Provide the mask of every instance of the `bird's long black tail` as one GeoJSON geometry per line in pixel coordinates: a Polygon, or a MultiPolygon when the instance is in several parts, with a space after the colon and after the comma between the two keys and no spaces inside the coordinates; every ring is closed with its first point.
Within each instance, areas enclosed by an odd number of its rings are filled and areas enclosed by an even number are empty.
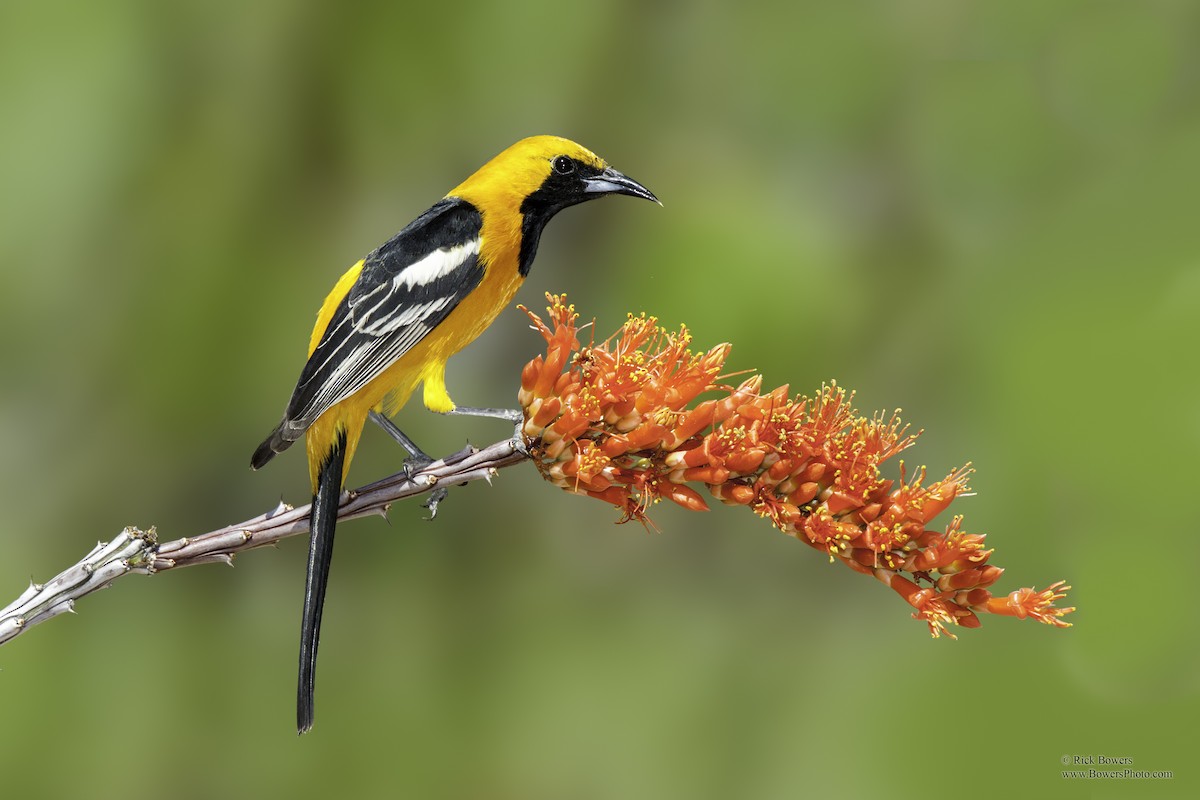
{"type": "Polygon", "coordinates": [[[333,549],[338,507],[341,491],[346,444],[345,434],[341,433],[322,463],[319,473],[317,491],[313,500],[310,521],[310,539],[303,609],[297,697],[297,732],[303,734],[312,728],[314,717],[314,692],[315,670],[322,612],[333,549]]]}

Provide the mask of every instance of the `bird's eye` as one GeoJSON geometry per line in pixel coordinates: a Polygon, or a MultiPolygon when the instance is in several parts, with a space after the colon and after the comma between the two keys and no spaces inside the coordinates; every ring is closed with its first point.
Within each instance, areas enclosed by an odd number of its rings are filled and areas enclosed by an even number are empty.
{"type": "Polygon", "coordinates": [[[569,175],[575,171],[575,163],[571,158],[561,155],[553,159],[552,166],[554,172],[560,175],[569,175]]]}

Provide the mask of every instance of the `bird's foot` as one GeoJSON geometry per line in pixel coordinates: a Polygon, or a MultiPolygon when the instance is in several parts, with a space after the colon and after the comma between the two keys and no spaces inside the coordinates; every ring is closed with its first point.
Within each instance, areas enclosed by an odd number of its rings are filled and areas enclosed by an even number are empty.
{"type": "Polygon", "coordinates": [[[430,492],[429,496],[422,506],[428,509],[430,513],[426,520],[431,521],[436,518],[438,506],[448,496],[448,489],[444,487],[436,487],[430,492]]]}

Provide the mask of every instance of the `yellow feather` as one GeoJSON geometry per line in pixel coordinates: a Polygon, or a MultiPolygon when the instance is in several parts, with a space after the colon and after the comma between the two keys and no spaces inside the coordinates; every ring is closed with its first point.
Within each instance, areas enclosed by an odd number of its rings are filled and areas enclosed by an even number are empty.
{"type": "Polygon", "coordinates": [[[337,307],[350,290],[362,270],[365,258],[352,266],[342,275],[325,299],[318,313],[317,318],[310,340],[308,351],[309,357],[315,351],[337,307]]]}

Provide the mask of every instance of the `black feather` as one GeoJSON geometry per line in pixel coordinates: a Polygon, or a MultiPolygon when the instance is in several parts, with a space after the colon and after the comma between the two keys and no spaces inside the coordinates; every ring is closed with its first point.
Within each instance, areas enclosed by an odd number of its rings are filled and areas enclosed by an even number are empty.
{"type": "Polygon", "coordinates": [[[599,175],[602,169],[573,159],[566,159],[571,166],[571,172],[563,173],[553,170],[540,187],[525,198],[520,207],[522,218],[522,231],[518,262],[519,273],[524,277],[529,275],[544,227],[560,210],[599,196],[585,193],[583,179],[599,175]]]}
{"type": "Polygon", "coordinates": [[[293,444],[295,440],[289,440],[283,436],[284,423],[281,423],[257,448],[251,458],[251,469],[258,470],[264,466],[277,454],[284,451],[293,444]]]}
{"type": "Polygon", "coordinates": [[[297,699],[297,731],[302,734],[312,729],[314,717],[315,670],[323,606],[333,549],[345,454],[346,436],[343,430],[337,438],[331,450],[322,463],[319,474],[317,492],[313,499],[310,520],[310,538],[303,606],[297,699]]]}

